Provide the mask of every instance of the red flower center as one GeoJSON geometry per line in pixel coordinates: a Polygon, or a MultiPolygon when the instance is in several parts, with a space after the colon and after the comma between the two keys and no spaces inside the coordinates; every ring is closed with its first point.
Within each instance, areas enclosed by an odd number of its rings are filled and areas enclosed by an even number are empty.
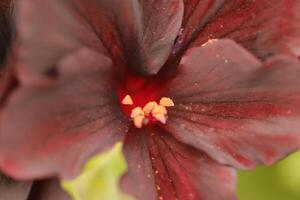
{"type": "Polygon", "coordinates": [[[173,102],[170,98],[160,96],[164,88],[162,83],[159,79],[151,78],[146,78],[133,76],[129,76],[125,82],[119,86],[118,97],[119,95],[119,101],[123,111],[127,117],[131,119],[136,127],[140,128],[144,125],[148,125],[157,122],[166,123],[167,117],[167,107],[175,106],[173,102]]]}

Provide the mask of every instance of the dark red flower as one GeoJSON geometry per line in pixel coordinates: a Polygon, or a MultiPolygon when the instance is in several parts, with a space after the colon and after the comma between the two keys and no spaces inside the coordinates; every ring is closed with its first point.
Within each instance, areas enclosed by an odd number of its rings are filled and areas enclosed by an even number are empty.
{"type": "MultiPolygon", "coordinates": [[[[106,149],[118,141],[124,141],[124,152],[130,169],[122,181],[122,189],[140,199],[152,200],[159,199],[235,200],[235,168],[250,169],[260,164],[270,164],[300,147],[300,63],[297,59],[300,47],[299,2],[295,0],[254,1],[242,0],[219,1],[215,0],[121,0],[72,0],[21,0],[17,6],[17,39],[7,65],[8,72],[0,93],[1,110],[0,117],[0,167],[7,174],[18,179],[30,179],[54,176],[69,178],[78,174],[84,162],[91,156],[106,149]],[[176,105],[165,110],[165,106],[159,107],[158,112],[146,115],[142,108],[150,102],[158,102],[164,96],[176,105]],[[128,106],[121,102],[128,95],[128,106]],[[131,115],[138,106],[137,115],[131,115]]],[[[50,190],[57,191],[56,199],[64,199],[54,180],[35,187],[30,199],[52,199],[50,190]]]]}

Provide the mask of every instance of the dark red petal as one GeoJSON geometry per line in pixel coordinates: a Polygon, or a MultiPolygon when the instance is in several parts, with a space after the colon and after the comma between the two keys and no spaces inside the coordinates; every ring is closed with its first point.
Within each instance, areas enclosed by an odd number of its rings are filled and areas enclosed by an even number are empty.
{"type": "Polygon", "coordinates": [[[58,174],[66,178],[68,178],[76,174],[88,157],[105,149],[116,142],[122,139],[126,129],[125,122],[118,103],[118,99],[113,87],[110,79],[112,75],[110,63],[109,59],[89,50],[82,50],[75,53],[62,61],[58,66],[60,77],[57,81],[47,85],[27,85],[17,88],[7,100],[0,114],[0,167],[7,173],[14,177],[27,178],[58,174]]]}
{"type": "Polygon", "coordinates": [[[147,142],[147,138],[145,137],[145,133],[143,129],[130,128],[128,133],[124,142],[124,152],[128,166],[128,170],[126,174],[123,178],[121,183],[122,189],[125,192],[134,195],[137,200],[157,200],[157,195],[154,177],[154,172],[153,172],[151,160],[149,156],[149,151],[147,142]]]}
{"type": "Polygon", "coordinates": [[[56,179],[48,179],[46,180],[40,181],[36,181],[33,186],[33,188],[28,199],[26,200],[71,200],[71,199],[67,193],[63,191],[58,180],[56,179]]]}
{"type": "Polygon", "coordinates": [[[27,200],[31,187],[32,183],[30,182],[20,182],[14,181],[0,174],[0,200],[27,200]]]}
{"type": "Polygon", "coordinates": [[[230,40],[222,40],[199,48],[192,49],[183,57],[179,74],[170,84],[170,88],[166,95],[173,99],[176,106],[168,111],[169,118],[166,126],[167,130],[180,140],[204,151],[219,162],[242,168],[249,168],[261,163],[270,164],[300,147],[300,61],[285,57],[271,60],[262,66],[259,61],[242,48],[230,40]]]}
{"type": "Polygon", "coordinates": [[[109,1],[104,1],[107,8],[104,12],[104,16],[100,16],[99,31],[104,43],[108,48],[114,57],[114,60],[125,60],[128,66],[134,69],[137,73],[148,74],[154,74],[158,72],[169,56],[181,25],[183,13],[183,2],[180,0],[152,0],[154,1],[142,0],[138,1],[134,0],[113,0],[109,1]]]}
{"type": "Polygon", "coordinates": [[[259,57],[264,59],[278,53],[287,53],[296,55],[300,55],[300,26],[299,22],[300,16],[300,2],[297,0],[275,0],[271,1],[267,0],[258,0],[260,1],[247,0],[184,0],[185,10],[183,31],[177,43],[177,48],[188,45],[192,47],[200,46],[209,39],[216,38],[229,38],[233,39],[251,51],[259,57]]]}
{"type": "Polygon", "coordinates": [[[129,173],[125,176],[126,186],[131,189],[126,190],[135,196],[137,199],[158,200],[171,200],[175,199],[182,200],[231,200],[235,199],[235,173],[233,169],[220,165],[201,152],[191,147],[180,143],[171,136],[160,129],[146,129],[137,132],[129,137],[131,142],[125,143],[125,153],[129,166],[129,173]]]}
{"type": "Polygon", "coordinates": [[[70,54],[83,48],[89,48],[94,49],[100,52],[104,51],[102,44],[92,27],[85,18],[81,14],[82,9],[75,3],[79,1],[71,1],[67,0],[63,1],[59,0],[46,1],[40,0],[25,0],[16,2],[16,15],[17,33],[16,56],[14,59],[20,72],[19,75],[22,81],[30,82],[43,79],[45,75],[52,75],[56,73],[56,65],[61,59],[70,54]]]}
{"type": "Polygon", "coordinates": [[[140,1],[132,0],[118,0],[106,1],[94,0],[88,1],[82,0],[68,1],[54,0],[47,2],[40,0],[26,0],[18,2],[17,19],[18,35],[19,37],[20,59],[21,64],[26,66],[30,69],[31,73],[49,73],[57,61],[65,55],[73,51],[86,46],[103,51],[102,41],[112,56],[115,64],[127,65],[145,73],[156,73],[163,64],[169,55],[175,39],[180,28],[183,14],[183,5],[181,0],[170,0],[164,1],[156,0],[151,2],[144,0],[140,1]]]}
{"type": "Polygon", "coordinates": [[[1,107],[3,103],[9,94],[17,84],[17,81],[15,76],[14,69],[13,67],[6,67],[2,74],[0,74],[0,107],[1,107]]]}

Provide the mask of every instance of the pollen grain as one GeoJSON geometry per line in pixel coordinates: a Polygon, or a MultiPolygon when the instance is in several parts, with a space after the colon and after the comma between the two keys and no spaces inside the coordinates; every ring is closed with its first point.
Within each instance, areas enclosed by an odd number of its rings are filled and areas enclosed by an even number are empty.
{"type": "Polygon", "coordinates": [[[158,104],[154,101],[152,101],[148,103],[144,106],[143,110],[145,114],[145,115],[149,115],[153,110],[154,108],[158,106],[158,104]]]}
{"type": "MultiPolygon", "coordinates": [[[[134,125],[138,128],[142,128],[143,126],[157,121],[163,124],[166,124],[168,116],[167,115],[167,107],[173,107],[174,103],[172,99],[167,97],[162,97],[159,102],[159,105],[157,102],[153,101],[148,102],[143,108],[138,106],[139,107],[136,107],[132,106],[132,111],[131,109],[130,117],[133,121],[134,125]]],[[[122,104],[127,105],[134,105],[134,103],[130,95],[126,95],[122,102],[122,104]]]]}
{"type": "Polygon", "coordinates": [[[167,97],[162,97],[160,100],[159,105],[166,107],[173,107],[174,105],[174,104],[173,100],[167,97]]]}
{"type": "Polygon", "coordinates": [[[129,96],[131,95],[126,95],[122,101],[122,104],[125,105],[133,105],[133,101],[131,97],[129,96]]]}

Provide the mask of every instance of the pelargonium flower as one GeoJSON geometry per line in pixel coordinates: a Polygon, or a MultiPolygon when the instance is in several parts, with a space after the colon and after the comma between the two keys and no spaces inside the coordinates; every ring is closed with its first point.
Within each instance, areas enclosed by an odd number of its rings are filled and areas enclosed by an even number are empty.
{"type": "MultiPolygon", "coordinates": [[[[129,168],[121,183],[122,190],[139,199],[181,199],[230,200],[235,199],[235,168],[250,169],[260,164],[270,164],[300,147],[300,62],[296,58],[299,54],[299,2],[295,0],[286,1],[276,0],[270,2],[266,0],[256,1],[236,0],[232,1],[202,0],[129,0],[91,1],[77,0],[20,0],[17,4],[16,16],[17,36],[12,53],[8,60],[7,67],[8,72],[0,92],[1,111],[0,116],[0,168],[7,174],[15,178],[28,180],[56,176],[69,179],[79,173],[83,164],[89,157],[110,147],[118,141],[123,141],[125,155],[129,168]]],[[[66,195],[60,191],[55,180],[41,183],[31,195],[30,199],[68,199],[66,195]]]]}

